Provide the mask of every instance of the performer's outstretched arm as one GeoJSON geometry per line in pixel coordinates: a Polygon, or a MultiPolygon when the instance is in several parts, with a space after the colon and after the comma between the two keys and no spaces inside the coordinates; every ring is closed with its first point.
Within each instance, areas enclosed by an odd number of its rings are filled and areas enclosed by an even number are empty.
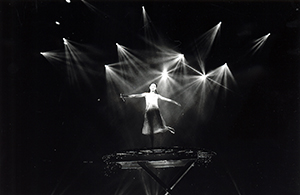
{"type": "Polygon", "coordinates": [[[181,106],[182,105],[177,102],[171,99],[163,97],[164,96],[159,95],[159,97],[161,100],[169,102],[177,105],[177,106],[181,106]]]}
{"type": "Polygon", "coordinates": [[[140,98],[145,97],[145,93],[141,93],[143,94],[129,94],[131,95],[120,94],[120,98],[123,99],[124,102],[125,98],[140,98]]]}

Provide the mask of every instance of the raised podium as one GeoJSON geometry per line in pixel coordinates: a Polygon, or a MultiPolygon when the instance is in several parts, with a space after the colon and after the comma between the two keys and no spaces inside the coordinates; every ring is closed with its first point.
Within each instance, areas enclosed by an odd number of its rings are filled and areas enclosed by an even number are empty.
{"type": "Polygon", "coordinates": [[[155,181],[163,188],[165,194],[171,194],[172,191],[181,179],[190,171],[192,167],[197,166],[206,166],[211,162],[212,158],[216,153],[208,150],[192,148],[173,147],[171,148],[158,148],[144,149],[130,150],[118,152],[103,156],[103,160],[105,164],[105,171],[108,175],[121,169],[126,170],[135,170],[142,169],[155,181]],[[168,185],[158,177],[154,170],[159,169],[168,169],[170,168],[179,168],[176,175],[168,185]]]}

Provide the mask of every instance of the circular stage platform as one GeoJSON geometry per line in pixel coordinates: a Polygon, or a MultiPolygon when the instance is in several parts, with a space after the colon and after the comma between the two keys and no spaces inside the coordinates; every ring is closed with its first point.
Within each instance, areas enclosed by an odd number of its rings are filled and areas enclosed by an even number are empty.
{"type": "Polygon", "coordinates": [[[131,150],[117,152],[104,156],[103,160],[106,165],[106,169],[113,172],[117,169],[142,169],[141,162],[156,169],[162,168],[184,167],[188,162],[193,162],[193,166],[198,165],[205,165],[211,162],[212,158],[216,153],[208,150],[193,148],[173,147],[171,148],[151,148],[131,150]]]}
{"type": "Polygon", "coordinates": [[[208,150],[193,148],[173,147],[171,148],[162,148],[140,149],[123,151],[103,156],[103,160],[106,165],[105,169],[106,175],[113,173],[120,169],[127,170],[137,170],[141,169],[145,171],[149,176],[161,186],[164,191],[164,195],[170,195],[173,189],[184,176],[195,166],[206,165],[211,162],[212,158],[216,153],[208,150]],[[179,168],[176,175],[169,184],[162,180],[159,176],[155,170],[160,169],[175,168],[179,168]]]}

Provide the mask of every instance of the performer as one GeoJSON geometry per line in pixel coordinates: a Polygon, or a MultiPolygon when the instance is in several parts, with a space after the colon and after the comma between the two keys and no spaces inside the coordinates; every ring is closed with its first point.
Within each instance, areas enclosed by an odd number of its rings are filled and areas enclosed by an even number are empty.
{"type": "Polygon", "coordinates": [[[125,98],[145,98],[146,104],[145,112],[144,117],[144,122],[142,132],[142,134],[146,135],[150,135],[151,137],[152,147],[153,145],[153,134],[161,133],[169,131],[170,132],[174,134],[175,134],[175,130],[171,127],[167,126],[161,114],[159,109],[158,102],[159,99],[165,101],[173,103],[179,106],[181,106],[178,102],[162,96],[157,93],[157,86],[155,83],[151,83],[149,87],[150,92],[146,92],[141,94],[134,94],[128,95],[120,94],[120,98],[122,98],[124,102],[125,98]]]}

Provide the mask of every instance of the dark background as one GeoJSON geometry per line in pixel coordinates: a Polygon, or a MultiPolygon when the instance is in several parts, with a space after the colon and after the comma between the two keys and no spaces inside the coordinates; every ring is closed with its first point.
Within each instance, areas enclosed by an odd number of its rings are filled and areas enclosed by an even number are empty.
{"type": "Polygon", "coordinates": [[[211,69],[225,60],[231,64],[230,68],[238,83],[238,88],[234,94],[229,93],[225,101],[218,101],[209,121],[205,123],[196,123],[197,119],[192,111],[186,113],[177,129],[181,130],[175,138],[175,145],[186,147],[200,147],[215,151],[217,155],[208,167],[195,167],[176,187],[173,194],[196,194],[295,195],[300,193],[299,160],[299,46],[300,6],[297,1],[211,1],[201,2],[191,1],[185,2],[157,1],[153,2],[131,1],[120,2],[88,1],[100,11],[96,13],[87,8],[82,2],[73,0],[71,4],[61,1],[35,0],[37,1],[2,1],[0,9],[1,32],[0,125],[1,152],[0,161],[0,194],[143,194],[139,190],[143,184],[134,173],[127,174],[122,171],[109,177],[105,177],[102,156],[120,150],[126,149],[126,139],[120,132],[118,121],[122,118],[110,118],[110,108],[107,104],[106,87],[104,64],[118,62],[115,43],[119,42],[131,48],[139,48],[142,22],[141,7],[144,5],[159,33],[174,43],[181,42],[179,50],[188,57],[190,44],[200,35],[221,21],[225,24],[220,45],[213,47],[208,60],[211,69]],[[94,59],[95,65],[91,65],[93,72],[90,76],[91,85],[78,79],[79,89],[67,83],[67,75],[63,67],[53,67],[39,52],[63,48],[62,37],[99,48],[89,54],[94,59]],[[261,52],[255,56],[244,56],[247,40],[260,37],[270,32],[271,35],[261,52]],[[60,21],[61,25],[56,25],[54,21],[60,21]],[[194,130],[188,131],[192,123],[194,130]]]}

